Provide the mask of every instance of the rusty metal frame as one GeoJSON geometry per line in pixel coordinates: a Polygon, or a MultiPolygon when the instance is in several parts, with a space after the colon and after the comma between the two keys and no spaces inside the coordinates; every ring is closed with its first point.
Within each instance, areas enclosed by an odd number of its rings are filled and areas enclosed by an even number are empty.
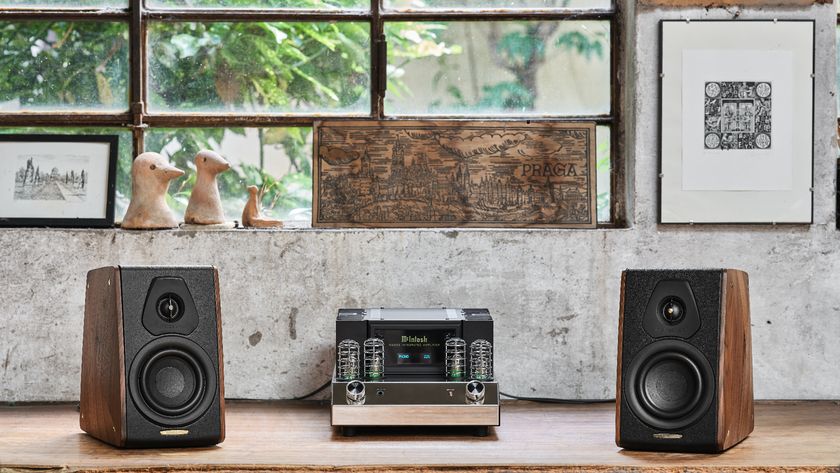
{"type": "Polygon", "coordinates": [[[383,0],[371,0],[370,10],[238,9],[147,9],[144,0],[129,0],[129,8],[0,8],[3,21],[59,20],[74,21],[119,21],[128,23],[130,68],[129,111],[115,113],[79,112],[0,112],[0,126],[93,126],[129,128],[132,132],[134,156],[144,151],[144,134],[151,127],[312,127],[315,121],[325,119],[432,119],[475,120],[483,119],[573,121],[590,121],[611,127],[611,221],[601,227],[627,227],[626,203],[627,175],[624,156],[622,123],[624,10],[622,0],[612,0],[613,7],[608,9],[482,9],[411,11],[388,10],[382,6],[383,0]],[[425,116],[386,115],[384,105],[387,77],[387,46],[384,33],[384,24],[389,21],[510,21],[515,20],[597,20],[610,22],[611,97],[609,114],[584,116],[540,115],[517,116],[479,115],[431,115],[425,116]],[[147,106],[147,25],[151,22],[179,22],[183,21],[295,21],[302,22],[331,21],[351,21],[368,23],[370,27],[370,69],[371,105],[369,114],[295,114],[149,113],[147,106]]]}

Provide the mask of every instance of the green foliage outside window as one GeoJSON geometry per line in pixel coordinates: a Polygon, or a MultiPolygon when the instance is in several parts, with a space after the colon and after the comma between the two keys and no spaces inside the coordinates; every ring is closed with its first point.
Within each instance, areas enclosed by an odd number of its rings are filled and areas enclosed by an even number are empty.
{"type": "Polygon", "coordinates": [[[176,8],[289,8],[322,9],[351,8],[367,8],[369,4],[369,0],[146,0],[148,7],[176,8]]]}
{"type": "Polygon", "coordinates": [[[71,22],[55,21],[9,22],[0,21],[0,111],[54,109],[69,109],[123,111],[128,108],[128,28],[126,24],[114,22],[71,22]]]}
{"type": "Polygon", "coordinates": [[[211,23],[158,23],[151,25],[149,33],[151,56],[149,62],[149,100],[152,111],[271,112],[335,112],[368,113],[370,100],[369,71],[370,65],[368,25],[348,22],[334,23],[238,23],[215,22],[211,23]]]}

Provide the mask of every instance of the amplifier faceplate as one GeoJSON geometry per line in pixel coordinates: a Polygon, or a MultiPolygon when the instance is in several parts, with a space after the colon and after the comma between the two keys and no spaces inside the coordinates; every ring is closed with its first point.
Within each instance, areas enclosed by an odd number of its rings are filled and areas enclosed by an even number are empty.
{"type": "MultiPolygon", "coordinates": [[[[385,381],[365,381],[365,405],[467,405],[467,382],[396,380],[387,380],[385,381]]],[[[332,397],[334,405],[346,404],[346,390],[349,382],[334,379],[332,385],[332,397]]],[[[494,381],[483,382],[485,389],[483,405],[499,405],[498,383],[494,381]]]]}
{"type": "Polygon", "coordinates": [[[498,426],[500,422],[500,403],[498,383],[491,381],[482,383],[484,390],[484,397],[480,403],[470,403],[468,395],[468,382],[427,381],[386,381],[364,382],[364,396],[362,402],[348,400],[347,388],[352,382],[334,380],[332,386],[332,397],[331,420],[333,426],[498,426]]]}

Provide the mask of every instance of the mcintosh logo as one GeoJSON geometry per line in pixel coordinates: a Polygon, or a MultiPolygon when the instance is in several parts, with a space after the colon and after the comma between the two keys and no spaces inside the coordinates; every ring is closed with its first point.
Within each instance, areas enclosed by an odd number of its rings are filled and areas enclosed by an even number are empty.
{"type": "Polygon", "coordinates": [[[426,336],[402,336],[401,338],[401,342],[404,343],[427,343],[428,341],[426,336]]]}

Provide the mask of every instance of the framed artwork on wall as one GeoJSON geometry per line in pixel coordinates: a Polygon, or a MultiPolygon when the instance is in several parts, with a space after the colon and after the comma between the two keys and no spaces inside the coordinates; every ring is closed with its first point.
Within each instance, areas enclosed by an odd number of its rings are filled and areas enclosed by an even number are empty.
{"type": "Polygon", "coordinates": [[[118,135],[0,135],[0,226],[96,227],[111,227],[114,222],[114,203],[117,159],[118,153],[118,135]]]}
{"type": "Polygon", "coordinates": [[[806,224],[812,222],[813,192],[814,20],[720,20],[663,20],[660,25],[661,64],[660,119],[660,223],[703,223],[806,224]]]}

